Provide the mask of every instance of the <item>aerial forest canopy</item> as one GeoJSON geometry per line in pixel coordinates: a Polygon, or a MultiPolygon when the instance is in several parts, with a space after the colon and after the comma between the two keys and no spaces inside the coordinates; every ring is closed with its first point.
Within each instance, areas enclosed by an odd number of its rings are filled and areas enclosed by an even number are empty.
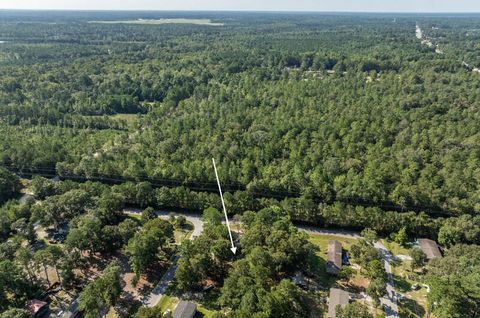
{"type": "MultiPolygon", "coordinates": [[[[476,17],[450,18],[435,15],[424,17],[377,15],[264,14],[260,20],[256,13],[211,13],[208,18],[224,25],[164,25],[97,23],[92,21],[136,19],[135,13],[55,13],[47,17],[34,12],[0,12],[0,164],[17,173],[92,179],[110,182],[148,181],[155,186],[186,186],[199,191],[216,191],[210,159],[217,158],[220,176],[228,191],[242,190],[255,197],[277,198],[300,197],[316,204],[348,205],[402,212],[425,212],[436,218],[480,213],[480,73],[474,70],[480,63],[478,48],[480,21],[476,17]],[[415,37],[416,23],[421,27],[429,43],[415,37]]],[[[157,18],[158,13],[142,13],[148,18],[157,18]]],[[[298,219],[316,221],[315,215],[298,219]]],[[[197,18],[202,13],[189,13],[188,17],[197,18]]]]}

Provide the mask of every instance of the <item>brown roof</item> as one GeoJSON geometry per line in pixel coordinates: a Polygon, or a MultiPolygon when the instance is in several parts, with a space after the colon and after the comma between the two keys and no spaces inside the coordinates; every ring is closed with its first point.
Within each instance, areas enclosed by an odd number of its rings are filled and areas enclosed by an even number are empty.
{"type": "Polygon", "coordinates": [[[425,254],[427,258],[428,259],[439,258],[443,257],[436,242],[432,240],[428,239],[418,239],[419,244],[421,249],[425,254]]]}
{"type": "Polygon", "coordinates": [[[196,306],[194,303],[185,301],[181,301],[177,306],[174,311],[173,316],[173,318],[193,318],[196,312],[197,311],[196,306]]]}
{"type": "Polygon", "coordinates": [[[338,274],[342,267],[342,244],[339,242],[334,240],[330,240],[328,243],[327,261],[326,265],[326,269],[327,273],[334,274],[338,274]]]}
{"type": "Polygon", "coordinates": [[[26,305],[26,310],[33,316],[37,314],[37,312],[45,306],[47,305],[47,303],[36,299],[32,299],[34,300],[29,300],[26,305]]]}
{"type": "Polygon", "coordinates": [[[328,318],[336,318],[336,309],[339,304],[341,307],[345,307],[349,302],[349,297],[350,299],[349,293],[343,290],[335,288],[331,288],[330,291],[329,299],[328,304],[328,318]]]}

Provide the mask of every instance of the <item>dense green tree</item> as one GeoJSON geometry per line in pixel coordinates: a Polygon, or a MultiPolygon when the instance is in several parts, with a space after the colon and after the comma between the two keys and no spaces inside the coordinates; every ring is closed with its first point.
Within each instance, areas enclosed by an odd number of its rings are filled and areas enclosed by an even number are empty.
{"type": "Polygon", "coordinates": [[[107,266],[100,277],[89,283],[81,293],[79,303],[79,309],[84,312],[85,317],[93,318],[103,314],[111,306],[116,304],[122,290],[120,272],[120,267],[114,262],[107,266]]]}
{"type": "Polygon", "coordinates": [[[138,311],[135,316],[137,318],[163,318],[164,316],[162,312],[157,308],[155,308],[141,307],[138,311]]]}
{"type": "Polygon", "coordinates": [[[76,189],[66,192],[65,194],[49,197],[39,205],[35,207],[37,216],[41,221],[43,225],[48,226],[52,225],[57,228],[62,223],[68,222],[74,218],[86,212],[88,208],[90,208],[93,202],[91,198],[86,191],[76,189]]]}
{"type": "Polygon", "coordinates": [[[26,247],[21,246],[16,252],[16,258],[15,258],[18,264],[23,267],[24,271],[26,272],[29,279],[32,283],[35,276],[35,270],[34,255],[33,251],[26,247]]]}
{"type": "Polygon", "coordinates": [[[2,260],[0,263],[0,310],[2,311],[7,309],[10,304],[17,307],[22,306],[28,297],[33,295],[33,286],[29,284],[25,276],[22,272],[20,268],[17,267],[15,263],[9,260],[2,260]]]}
{"type": "Polygon", "coordinates": [[[446,220],[440,229],[438,235],[438,239],[439,243],[448,247],[454,245],[462,243],[476,244],[480,244],[480,216],[463,215],[456,218],[450,218],[446,220]]]}
{"type": "Polygon", "coordinates": [[[18,193],[21,187],[20,181],[18,177],[4,168],[0,166],[0,203],[2,203],[14,196],[14,194],[18,193]]]}
{"type": "Polygon", "coordinates": [[[424,266],[427,259],[425,254],[420,248],[416,247],[415,247],[410,250],[409,254],[412,259],[411,263],[411,267],[412,271],[415,269],[420,268],[424,266]]]}
{"type": "Polygon", "coordinates": [[[358,302],[353,302],[342,308],[343,307],[338,307],[336,310],[336,317],[339,318],[374,318],[374,317],[366,306],[358,302]]]}
{"type": "Polygon", "coordinates": [[[192,242],[186,242],[182,244],[181,251],[182,258],[179,261],[175,276],[178,288],[183,290],[199,288],[203,285],[205,280],[210,279],[221,282],[227,273],[229,267],[229,263],[234,256],[230,250],[231,246],[228,237],[227,227],[221,224],[217,225],[206,223],[202,234],[192,242]]]}
{"type": "Polygon", "coordinates": [[[130,263],[137,276],[143,273],[159,259],[159,252],[165,249],[166,245],[173,239],[173,226],[168,222],[158,218],[148,221],[143,227],[143,229],[135,234],[128,242],[126,249],[127,255],[128,253],[130,263]]]}
{"type": "Polygon", "coordinates": [[[221,224],[224,219],[224,217],[222,213],[216,209],[212,207],[206,208],[203,212],[202,218],[204,222],[214,225],[217,225],[221,224]]]}
{"type": "Polygon", "coordinates": [[[477,245],[456,245],[447,250],[443,258],[432,260],[429,274],[429,280],[430,292],[428,295],[429,304],[434,314],[440,318],[453,317],[477,317],[480,312],[480,280],[478,280],[480,273],[480,247],[477,245]]]}
{"type": "Polygon", "coordinates": [[[147,222],[156,218],[157,218],[157,216],[154,209],[151,207],[149,207],[142,211],[141,219],[142,223],[147,223],[147,222]]]}
{"type": "Polygon", "coordinates": [[[405,246],[408,242],[408,236],[406,232],[406,228],[404,227],[397,232],[398,233],[393,233],[392,236],[393,240],[397,243],[403,246],[405,246]]]}
{"type": "Polygon", "coordinates": [[[384,296],[387,292],[385,281],[382,279],[375,278],[370,282],[368,287],[367,288],[366,292],[368,296],[372,297],[374,304],[378,306],[380,303],[380,298],[384,296]]]}
{"type": "Polygon", "coordinates": [[[29,313],[24,309],[16,308],[10,308],[10,309],[3,311],[5,312],[0,313],[0,318],[27,318],[29,317],[29,313]]]}
{"type": "Polygon", "coordinates": [[[66,239],[65,244],[71,249],[76,249],[82,251],[88,251],[89,253],[93,253],[98,252],[103,250],[103,242],[101,234],[102,225],[100,220],[96,217],[90,214],[86,214],[77,218],[73,220],[74,226],[70,231],[66,239]]]}
{"type": "Polygon", "coordinates": [[[361,232],[361,236],[368,242],[371,244],[372,244],[378,240],[378,236],[376,231],[368,228],[366,228],[361,232]]]}

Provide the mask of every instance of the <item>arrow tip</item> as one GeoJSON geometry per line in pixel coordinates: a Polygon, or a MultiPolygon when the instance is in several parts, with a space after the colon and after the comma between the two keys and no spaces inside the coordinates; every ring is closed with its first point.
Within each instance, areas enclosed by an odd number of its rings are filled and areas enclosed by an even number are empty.
{"type": "Polygon", "coordinates": [[[236,253],[237,248],[236,247],[232,247],[231,250],[233,253],[233,254],[237,254],[236,253]]]}

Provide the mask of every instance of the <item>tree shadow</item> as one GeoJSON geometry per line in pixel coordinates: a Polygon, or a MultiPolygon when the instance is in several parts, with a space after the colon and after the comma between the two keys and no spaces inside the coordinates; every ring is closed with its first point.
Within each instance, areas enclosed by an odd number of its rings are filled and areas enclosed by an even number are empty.
{"type": "Polygon", "coordinates": [[[411,286],[412,286],[408,281],[401,277],[397,275],[395,275],[393,276],[394,284],[395,288],[399,291],[403,293],[405,293],[411,291],[411,286]]]}
{"type": "Polygon", "coordinates": [[[336,280],[334,276],[331,275],[326,272],[326,261],[318,255],[313,255],[309,261],[309,272],[314,278],[315,282],[323,288],[327,289],[333,286],[336,280]]]}
{"type": "Polygon", "coordinates": [[[180,227],[180,229],[188,231],[193,231],[194,229],[194,228],[193,224],[189,223],[185,223],[184,225],[180,227]]]}
{"type": "Polygon", "coordinates": [[[415,300],[406,298],[406,299],[401,300],[399,301],[400,313],[400,317],[403,318],[415,318],[424,317],[426,313],[426,312],[425,308],[416,301],[415,300]]]}

